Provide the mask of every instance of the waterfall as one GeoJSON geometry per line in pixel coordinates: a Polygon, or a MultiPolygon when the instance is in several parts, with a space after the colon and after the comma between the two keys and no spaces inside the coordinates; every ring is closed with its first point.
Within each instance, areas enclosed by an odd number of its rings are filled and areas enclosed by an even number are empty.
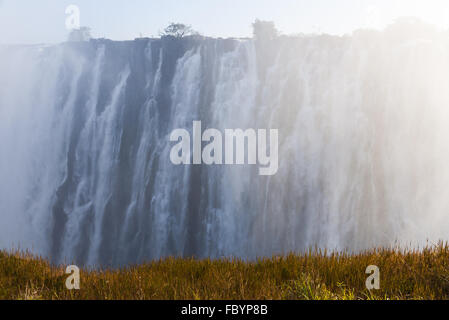
{"type": "Polygon", "coordinates": [[[354,252],[374,247],[401,244],[412,246],[448,239],[449,225],[449,37],[436,31],[407,37],[387,29],[383,32],[357,32],[350,36],[312,36],[280,37],[267,43],[251,40],[214,39],[191,37],[180,39],[140,39],[122,42],[105,40],[44,46],[0,46],[0,249],[29,249],[58,263],[72,261],[80,265],[120,266],[170,256],[199,258],[233,256],[251,259],[317,247],[354,252]],[[192,121],[202,121],[204,128],[229,129],[279,129],[279,170],[275,176],[259,176],[257,167],[249,165],[209,166],[205,165],[177,166],[170,162],[170,133],[179,127],[192,131],[192,121]]]}

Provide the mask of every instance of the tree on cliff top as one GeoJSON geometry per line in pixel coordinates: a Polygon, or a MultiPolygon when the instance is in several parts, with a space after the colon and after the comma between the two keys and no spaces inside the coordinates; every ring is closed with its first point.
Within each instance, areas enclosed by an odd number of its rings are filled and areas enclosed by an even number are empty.
{"type": "Polygon", "coordinates": [[[91,29],[88,27],[82,27],[78,29],[73,29],[70,33],[68,37],[68,41],[71,42],[78,42],[89,41],[91,38],[91,29]]]}
{"type": "Polygon", "coordinates": [[[279,32],[276,28],[274,22],[270,21],[264,21],[257,19],[256,20],[252,25],[253,27],[253,34],[255,39],[258,40],[272,40],[279,36],[279,32]]]}
{"type": "Polygon", "coordinates": [[[164,30],[161,34],[162,38],[164,36],[172,36],[177,38],[181,38],[186,36],[197,35],[199,33],[194,30],[193,30],[191,26],[180,23],[170,23],[170,25],[164,29],[164,30]]]}

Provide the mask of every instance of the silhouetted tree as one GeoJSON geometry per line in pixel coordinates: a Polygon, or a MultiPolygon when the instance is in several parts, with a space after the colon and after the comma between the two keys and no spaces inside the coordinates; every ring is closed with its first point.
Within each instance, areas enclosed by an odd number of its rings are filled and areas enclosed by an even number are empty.
{"type": "Polygon", "coordinates": [[[72,30],[69,35],[68,40],[70,42],[78,42],[89,41],[91,38],[91,31],[89,27],[80,27],[82,28],[72,30]]]}
{"type": "Polygon", "coordinates": [[[423,21],[418,18],[412,17],[400,17],[394,21],[394,23],[387,26],[386,30],[390,36],[393,36],[401,38],[425,38],[430,35],[436,33],[436,28],[430,24],[423,21]]]}
{"type": "Polygon", "coordinates": [[[253,34],[255,39],[258,40],[272,40],[278,37],[279,33],[275,26],[274,22],[270,21],[264,21],[257,19],[256,20],[253,24],[253,34]]]}
{"type": "Polygon", "coordinates": [[[199,33],[194,30],[193,30],[191,26],[180,23],[171,23],[168,27],[164,29],[164,30],[161,34],[161,36],[172,36],[177,38],[181,38],[185,36],[196,35],[199,33]]]}

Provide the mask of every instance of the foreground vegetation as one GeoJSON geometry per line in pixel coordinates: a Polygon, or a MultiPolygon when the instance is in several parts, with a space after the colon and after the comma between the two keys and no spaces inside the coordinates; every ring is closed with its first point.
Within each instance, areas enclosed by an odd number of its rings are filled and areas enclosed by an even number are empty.
{"type": "Polygon", "coordinates": [[[419,251],[377,250],[356,255],[313,252],[303,255],[293,255],[260,260],[256,262],[248,263],[237,260],[201,261],[190,259],[168,259],[119,270],[89,271],[81,269],[81,289],[73,291],[66,290],[65,283],[67,277],[64,266],[54,267],[44,260],[25,254],[0,252],[0,299],[189,299],[327,299],[449,299],[449,245],[442,244],[419,251]],[[364,273],[368,265],[377,265],[380,269],[380,290],[367,291],[365,284],[368,275],[364,273]]]}

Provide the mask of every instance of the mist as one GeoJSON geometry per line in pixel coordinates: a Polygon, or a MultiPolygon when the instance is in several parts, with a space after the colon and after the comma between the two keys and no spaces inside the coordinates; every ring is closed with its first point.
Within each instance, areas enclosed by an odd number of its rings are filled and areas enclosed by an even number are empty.
{"type": "Polygon", "coordinates": [[[21,247],[51,258],[53,262],[73,261],[80,265],[122,265],[169,256],[221,257],[234,256],[250,259],[293,251],[300,252],[315,246],[354,252],[375,247],[400,245],[416,247],[448,238],[449,132],[449,41],[448,34],[428,25],[404,20],[381,31],[361,30],[346,36],[315,35],[283,36],[264,41],[203,38],[199,37],[151,39],[117,42],[107,40],[40,46],[0,46],[0,247],[8,249],[21,247]],[[260,176],[255,166],[176,166],[170,162],[170,133],[177,128],[191,129],[193,121],[202,121],[204,128],[279,129],[279,169],[274,176],[260,176]]]}

